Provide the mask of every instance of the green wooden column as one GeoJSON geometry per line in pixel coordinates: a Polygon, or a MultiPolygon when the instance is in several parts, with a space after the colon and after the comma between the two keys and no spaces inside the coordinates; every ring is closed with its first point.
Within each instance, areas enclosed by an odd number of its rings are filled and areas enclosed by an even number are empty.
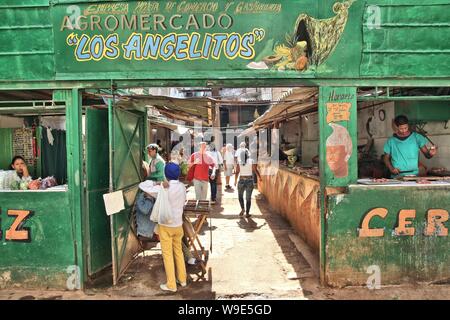
{"type": "Polygon", "coordinates": [[[355,87],[321,87],[319,95],[319,115],[320,137],[320,167],[321,183],[326,186],[344,187],[357,182],[357,96],[355,87]]]}
{"type": "Polygon", "coordinates": [[[345,187],[351,184],[356,183],[358,175],[357,160],[357,92],[355,87],[321,87],[319,91],[319,102],[320,158],[320,171],[321,193],[320,199],[321,211],[321,246],[320,256],[321,270],[320,274],[322,283],[324,283],[326,269],[325,271],[326,229],[326,187],[345,187]]]}
{"type": "MultiPolygon", "coordinates": [[[[54,100],[61,100],[66,102],[66,121],[67,143],[68,178],[69,198],[69,208],[71,216],[75,256],[74,265],[79,268],[79,273],[81,289],[84,289],[84,282],[86,278],[85,260],[84,253],[84,240],[83,233],[88,230],[83,230],[84,220],[82,206],[84,198],[83,193],[83,164],[82,141],[82,125],[81,94],[79,90],[75,88],[71,90],[54,91],[54,100]]],[[[68,272],[68,278],[71,276],[68,272]]]]}

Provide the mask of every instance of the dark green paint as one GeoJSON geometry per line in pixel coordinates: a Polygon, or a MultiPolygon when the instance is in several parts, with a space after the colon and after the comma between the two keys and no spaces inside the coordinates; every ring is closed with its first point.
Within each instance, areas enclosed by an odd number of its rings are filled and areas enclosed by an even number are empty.
{"type": "Polygon", "coordinates": [[[369,23],[375,19],[370,10],[366,10],[363,22],[363,41],[361,71],[361,76],[400,77],[416,77],[420,76],[449,77],[448,61],[450,52],[450,3],[442,1],[438,5],[432,2],[420,3],[409,1],[408,5],[400,5],[396,3],[388,3],[380,7],[381,24],[375,28],[369,23]]]}
{"type": "Polygon", "coordinates": [[[74,242],[76,251],[75,264],[81,269],[80,280],[83,287],[86,275],[84,249],[83,225],[86,218],[83,214],[82,207],[84,200],[82,172],[83,169],[82,158],[81,117],[81,95],[79,89],[72,89],[71,91],[61,92],[65,95],[66,101],[67,119],[66,123],[68,156],[67,158],[69,197],[70,210],[74,232],[74,242]]]}
{"type": "Polygon", "coordinates": [[[13,155],[12,130],[13,129],[7,128],[0,128],[0,145],[2,149],[1,148],[0,157],[0,170],[8,170],[10,167],[10,165],[13,155]]]}
{"type": "Polygon", "coordinates": [[[0,73],[2,79],[11,80],[19,80],[23,81],[36,79],[43,80],[47,80],[54,79],[55,72],[54,57],[54,45],[50,11],[48,5],[48,1],[33,1],[3,1],[0,5],[0,28],[2,35],[0,43],[0,73]]]}
{"type": "Polygon", "coordinates": [[[320,162],[321,182],[326,186],[333,186],[337,187],[342,186],[347,186],[348,184],[356,182],[357,178],[357,117],[356,113],[357,107],[357,101],[356,88],[321,87],[319,92],[320,146],[320,162]],[[350,103],[351,107],[349,110],[349,120],[343,121],[331,122],[332,125],[336,124],[345,128],[347,131],[352,143],[352,149],[351,156],[348,160],[348,174],[344,177],[336,177],[330,168],[327,159],[327,141],[334,131],[331,125],[327,121],[328,112],[327,107],[327,103],[350,103]],[[333,99],[341,94],[352,98],[340,99],[333,99]]]}
{"type": "Polygon", "coordinates": [[[110,137],[112,160],[110,167],[112,174],[110,177],[110,191],[115,191],[122,190],[124,195],[125,209],[120,212],[110,216],[111,226],[113,269],[113,276],[114,284],[116,284],[137,251],[139,247],[137,240],[134,234],[135,224],[133,209],[138,190],[138,184],[142,181],[141,172],[145,139],[145,135],[143,131],[144,125],[145,113],[135,111],[125,110],[117,106],[113,106],[110,101],[110,117],[109,121],[110,131],[110,137]]]}
{"type": "MultiPolygon", "coordinates": [[[[236,59],[185,61],[136,61],[132,62],[124,60],[91,62],[76,62],[64,42],[69,30],[60,31],[61,23],[68,6],[75,4],[83,9],[90,5],[107,1],[54,1],[52,6],[47,6],[48,1],[16,2],[0,6],[0,28],[5,27],[5,39],[0,46],[0,66],[0,78],[6,80],[26,81],[33,80],[51,80],[138,79],[229,79],[245,78],[294,79],[301,81],[311,78],[322,79],[396,78],[400,79],[437,78],[448,79],[450,72],[448,61],[450,54],[450,41],[444,41],[449,38],[450,5],[449,1],[422,1],[414,0],[393,2],[388,0],[358,0],[350,6],[346,27],[335,49],[325,62],[317,67],[313,66],[307,72],[264,70],[248,70],[245,65],[252,60],[236,59]],[[380,11],[380,24],[373,26],[374,15],[370,5],[377,5],[380,11]],[[236,72],[242,72],[238,77],[236,72]]],[[[227,32],[245,33],[255,28],[265,28],[266,37],[255,46],[255,61],[270,54],[274,45],[284,43],[286,33],[293,32],[297,17],[304,13],[315,19],[326,19],[336,16],[332,9],[337,0],[314,1],[310,0],[278,1],[282,4],[282,13],[232,14],[233,25],[227,32]]],[[[217,18],[228,1],[218,0],[219,10],[213,14],[217,18]]],[[[224,31],[212,28],[207,30],[201,29],[199,33],[224,31]]],[[[120,37],[127,37],[131,32],[118,30],[120,37]]],[[[129,1],[130,8],[134,8],[135,1],[129,1]]],[[[269,0],[260,0],[260,3],[274,3],[269,0]]],[[[187,20],[185,15],[178,22],[187,20]]],[[[166,2],[160,1],[162,9],[166,2]]],[[[166,14],[164,9],[159,13],[166,14]]],[[[104,29],[101,34],[107,35],[104,29]]]]}
{"type": "Polygon", "coordinates": [[[103,269],[107,266],[111,264],[111,245],[110,222],[105,210],[105,206],[103,200],[103,194],[108,193],[109,175],[109,162],[108,164],[109,145],[105,139],[108,132],[108,115],[107,110],[97,110],[89,107],[86,111],[86,173],[87,183],[86,198],[87,206],[86,210],[88,217],[85,231],[86,237],[86,249],[89,253],[88,264],[88,274],[91,275],[103,269]]]}
{"type": "MultiPolygon", "coordinates": [[[[306,72],[262,70],[248,70],[242,60],[199,63],[176,62],[152,63],[128,62],[77,65],[61,48],[60,35],[53,30],[53,23],[69,4],[106,2],[59,0],[50,5],[48,0],[4,0],[0,6],[0,28],[4,36],[0,45],[0,90],[61,89],[54,94],[55,100],[66,102],[69,109],[67,115],[69,193],[57,194],[59,203],[47,198],[37,204],[31,193],[26,195],[26,205],[47,208],[52,201],[60,210],[69,208],[64,217],[68,219],[56,241],[65,245],[65,255],[56,255],[47,261],[33,260],[47,247],[40,247],[30,253],[29,265],[43,262],[43,266],[13,269],[13,277],[20,283],[38,283],[45,286],[47,281],[64,287],[65,271],[63,266],[69,262],[80,266],[84,275],[100,268],[108,259],[103,251],[104,243],[94,241],[104,229],[101,216],[90,215],[89,208],[101,208],[101,191],[93,188],[84,200],[82,181],[81,104],[79,90],[85,88],[110,88],[113,83],[119,88],[154,86],[190,86],[247,87],[250,83],[254,86],[307,86],[344,87],[373,86],[402,86],[447,87],[450,79],[449,50],[449,1],[431,0],[425,2],[417,0],[381,0],[355,1],[349,11],[349,18],[343,34],[335,50],[323,64],[306,72]],[[367,9],[373,4],[378,4],[382,14],[380,29],[369,29],[367,23],[371,19],[367,9]],[[94,251],[104,254],[94,258],[94,251]]],[[[321,275],[332,281],[342,282],[336,272],[337,268],[349,275],[349,283],[367,279],[360,253],[349,259],[346,248],[360,248],[362,242],[355,241],[353,231],[367,205],[379,198],[397,210],[398,199],[408,199],[418,208],[430,193],[424,188],[410,195],[410,188],[396,191],[399,198],[394,198],[391,189],[359,191],[351,189],[350,194],[341,196],[343,200],[338,204],[334,196],[327,209],[322,196],[321,201],[322,217],[328,212],[330,221],[322,220],[321,275]]],[[[446,239],[402,240],[400,248],[397,240],[387,237],[383,240],[370,240],[377,244],[363,254],[389,269],[393,282],[400,282],[402,277],[440,279],[444,258],[448,267],[448,255],[442,255],[440,249],[449,243],[446,239]],[[419,255],[419,262],[413,262],[415,255],[419,255]],[[399,268],[404,271],[400,273],[392,272],[399,268]],[[421,250],[429,255],[420,255],[421,250]],[[397,251],[400,257],[393,255],[397,251]]],[[[125,159],[123,176],[114,182],[124,190],[127,209],[111,218],[114,268],[122,273],[133,251],[128,249],[134,238],[130,230],[129,213],[137,191],[138,174],[134,163],[124,149],[129,148],[136,158],[142,158],[142,145],[138,155],[136,140],[129,146],[122,142],[114,143],[115,135],[132,133],[133,122],[128,121],[125,129],[109,123],[112,152],[117,149],[120,156],[114,156],[110,167],[116,179],[120,169],[121,160],[125,159]]],[[[271,26],[264,43],[257,44],[257,58],[263,57],[277,41],[283,42],[285,32],[292,31],[295,20],[300,13],[307,13],[318,20],[333,17],[332,7],[336,0],[315,1],[280,1],[284,7],[281,16],[265,15],[245,16],[235,20],[235,31],[243,31],[251,25],[271,26]]],[[[324,196],[326,185],[344,185],[343,181],[333,181],[328,174],[321,177],[321,191],[324,196]]],[[[437,188],[435,193],[439,204],[448,206],[445,200],[449,190],[437,188]]],[[[44,220],[50,231],[59,230],[60,225],[53,225],[54,220],[44,220]]],[[[11,196],[2,194],[0,204],[2,208],[9,203],[11,196]]],[[[346,184],[355,181],[356,163],[350,166],[351,178],[346,184]]],[[[321,171],[326,172],[325,153],[321,148],[321,171]]],[[[2,263],[9,264],[18,254],[9,253],[2,263]]],[[[329,131],[322,130],[321,137],[322,148],[329,131]]],[[[24,194],[18,192],[12,199],[22,198],[24,194]]],[[[148,138],[140,132],[139,142],[148,138]]],[[[321,126],[326,129],[322,113],[321,126]]],[[[117,186],[111,186],[111,191],[118,190],[117,186]]],[[[222,6],[227,1],[219,1],[222,6]]]]}
{"type": "Polygon", "coordinates": [[[0,274],[11,273],[11,280],[2,283],[0,287],[18,285],[26,287],[35,286],[58,288],[66,288],[66,279],[70,276],[65,270],[70,266],[75,264],[74,231],[71,216],[71,212],[67,210],[69,206],[69,192],[0,192],[1,228],[3,235],[0,241],[1,247],[0,274]],[[9,229],[15,218],[7,216],[7,209],[26,210],[31,210],[34,214],[24,223],[23,228],[30,228],[31,238],[29,242],[9,241],[5,239],[6,230],[9,229]]]}
{"type": "Polygon", "coordinates": [[[410,121],[415,122],[420,121],[424,122],[429,121],[446,121],[450,120],[450,109],[449,107],[450,103],[447,101],[428,101],[425,100],[421,101],[395,101],[395,115],[407,115],[410,121]]]}
{"type": "MultiPolygon", "coordinates": [[[[447,279],[450,275],[449,236],[423,236],[425,226],[427,209],[437,209],[450,210],[449,187],[372,187],[350,186],[348,194],[333,196],[328,196],[326,243],[326,280],[328,284],[340,286],[349,285],[364,285],[370,274],[366,274],[368,266],[377,265],[381,270],[381,284],[405,283],[415,281],[435,281],[447,279]],[[388,208],[388,216],[384,219],[376,217],[371,220],[370,228],[385,228],[384,236],[375,238],[359,238],[358,233],[363,217],[373,208],[388,208]],[[401,209],[416,209],[416,217],[411,225],[416,228],[415,236],[396,236],[392,233],[398,222],[397,217],[401,209]]],[[[445,227],[450,227],[448,220],[445,227]]]]}

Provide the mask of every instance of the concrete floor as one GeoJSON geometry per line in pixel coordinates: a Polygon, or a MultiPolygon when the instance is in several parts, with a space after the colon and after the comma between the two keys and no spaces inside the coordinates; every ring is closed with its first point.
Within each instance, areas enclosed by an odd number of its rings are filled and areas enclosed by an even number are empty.
{"type": "MultiPolygon", "coordinates": [[[[222,193],[221,200],[213,207],[212,220],[212,249],[208,263],[208,274],[205,280],[199,279],[194,270],[190,273],[192,280],[186,288],[180,288],[176,294],[162,292],[159,288],[159,284],[166,281],[159,244],[149,248],[134,260],[116,287],[111,286],[110,269],[106,272],[104,277],[97,280],[94,288],[89,288],[84,291],[20,290],[0,290],[0,299],[169,299],[386,299],[450,299],[450,285],[413,285],[384,287],[379,290],[370,290],[366,288],[354,288],[334,289],[321,287],[310,265],[291,240],[294,231],[286,221],[271,210],[267,203],[255,188],[252,199],[251,218],[242,218],[238,216],[240,209],[237,197],[237,191],[222,193]]],[[[209,250],[210,243],[209,220],[201,232],[201,242],[209,250]]],[[[195,198],[193,190],[189,190],[188,198],[195,198]]]]}

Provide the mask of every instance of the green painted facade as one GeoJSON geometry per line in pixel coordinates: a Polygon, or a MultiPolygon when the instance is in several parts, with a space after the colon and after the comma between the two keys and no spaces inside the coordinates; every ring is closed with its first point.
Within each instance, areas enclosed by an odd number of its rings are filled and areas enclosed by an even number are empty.
{"type": "Polygon", "coordinates": [[[320,153],[326,155],[322,160],[320,164],[321,180],[323,186],[329,186],[342,187],[356,182],[357,178],[357,109],[357,95],[355,87],[320,87],[319,98],[320,139],[320,153]]]}
{"type": "Polygon", "coordinates": [[[113,279],[115,285],[132,260],[134,255],[139,249],[139,245],[137,240],[133,233],[136,234],[135,222],[132,212],[134,208],[135,200],[139,190],[138,185],[143,179],[141,167],[145,149],[145,141],[144,126],[146,114],[138,111],[124,110],[109,103],[109,117],[111,157],[112,163],[109,191],[122,191],[124,198],[124,205],[125,209],[118,213],[111,216],[110,222],[112,239],[111,246],[112,247],[113,279]]]}
{"type": "Polygon", "coordinates": [[[103,194],[108,193],[109,179],[109,144],[104,142],[108,132],[108,114],[106,110],[97,110],[89,107],[86,111],[86,174],[87,182],[85,199],[86,203],[86,211],[87,215],[84,235],[86,239],[85,249],[88,253],[89,257],[87,262],[89,275],[95,274],[111,264],[111,241],[109,220],[106,216],[103,199],[103,194]]]}
{"type": "Polygon", "coordinates": [[[10,286],[14,283],[18,283],[25,287],[42,287],[65,288],[66,282],[70,275],[66,270],[71,266],[77,265],[75,256],[74,239],[75,235],[72,220],[75,214],[69,205],[69,197],[67,192],[1,192],[0,201],[1,213],[0,213],[2,236],[0,240],[1,247],[0,272],[0,288],[10,286]],[[32,212],[28,219],[23,223],[22,229],[29,230],[29,240],[21,241],[6,240],[6,232],[11,228],[16,216],[8,216],[8,210],[31,210],[32,212]]]}
{"type": "Polygon", "coordinates": [[[441,121],[446,121],[450,120],[450,110],[448,101],[437,101],[418,100],[414,101],[395,101],[395,114],[397,115],[408,114],[408,118],[413,122],[441,121]]]}
{"type": "MultiPolygon", "coordinates": [[[[356,88],[365,86],[448,87],[450,82],[450,0],[397,0],[317,1],[307,0],[271,1],[206,1],[209,7],[187,7],[200,1],[137,1],[3,0],[0,6],[0,90],[52,89],[54,101],[64,101],[67,107],[68,165],[69,191],[64,193],[0,193],[1,225],[3,230],[12,222],[5,210],[23,208],[35,213],[24,225],[31,227],[31,242],[11,242],[2,237],[0,268],[2,272],[1,287],[13,284],[66,287],[68,266],[79,266],[82,285],[94,273],[112,263],[116,280],[129,260],[131,242],[129,213],[135,196],[139,174],[137,168],[145,141],[145,124],[134,123],[138,113],[118,115],[122,111],[111,105],[109,113],[88,111],[86,160],[83,156],[81,129],[81,90],[96,88],[158,86],[320,86],[321,168],[321,275],[324,282],[336,285],[365,284],[367,266],[379,264],[385,284],[416,280],[434,281],[448,276],[448,237],[425,237],[420,234],[426,210],[435,208],[450,211],[447,187],[423,188],[362,188],[350,186],[346,195],[326,196],[326,186],[346,187],[356,181],[356,97],[333,102],[350,103],[349,120],[335,122],[348,130],[354,151],[348,160],[348,176],[336,177],[327,160],[327,140],[333,134],[326,107],[331,93],[356,94],[356,88]],[[381,223],[387,227],[383,238],[359,239],[357,230],[365,213],[376,207],[386,207],[390,214],[381,223]],[[402,209],[416,209],[416,235],[409,237],[393,237],[389,231],[395,224],[395,215],[402,209]],[[107,191],[124,190],[127,209],[110,219],[105,214],[101,196],[107,191]],[[143,51],[135,51],[126,60],[124,45],[145,46],[144,39],[161,39],[149,46],[145,60],[143,51]],[[109,38],[111,59],[96,55],[109,38]],[[77,46],[85,39],[100,39],[98,44],[82,46],[76,59],[77,46]],[[116,22],[132,24],[135,15],[140,17],[135,27],[111,28],[116,22]],[[221,57],[214,59],[214,51],[204,44],[210,36],[221,57]],[[108,20],[109,24],[100,30],[88,30],[108,20]],[[229,57],[225,56],[226,49],[217,42],[229,43],[229,57]],[[82,30],[68,28],[69,22],[75,27],[77,18],[82,30]],[[159,30],[155,30],[155,15],[159,21],[159,30]],[[166,39],[165,50],[161,51],[162,39],[166,39]],[[13,280],[4,282],[9,271],[13,280]],[[202,26],[209,23],[216,21],[214,27],[202,26]],[[204,50],[205,58],[195,56],[204,50]],[[268,69],[254,69],[263,66],[263,61],[268,69]],[[164,16],[166,28],[161,27],[164,16]],[[163,54],[152,55],[152,50],[163,54]],[[305,52],[308,64],[302,57],[305,52]],[[232,56],[237,46],[239,52],[232,56]],[[127,125],[121,128],[119,121],[127,125]]],[[[443,114],[431,105],[437,118],[443,114]]]]}
{"type": "Polygon", "coordinates": [[[11,160],[13,156],[12,129],[8,128],[1,128],[0,131],[0,144],[2,147],[2,151],[0,154],[0,168],[7,168],[10,166],[11,160]]]}
{"type": "MultiPolygon", "coordinates": [[[[371,274],[368,269],[371,265],[380,267],[381,285],[436,281],[448,279],[450,275],[449,236],[429,235],[424,235],[427,223],[427,214],[430,209],[442,209],[448,212],[450,208],[449,187],[376,187],[350,186],[348,194],[329,196],[326,217],[326,264],[325,268],[326,280],[328,284],[337,286],[356,285],[364,285],[371,274]],[[386,208],[388,212],[386,218],[375,217],[370,221],[369,228],[382,228],[385,236],[375,237],[360,237],[358,232],[364,217],[374,208],[386,208]],[[396,235],[394,231],[399,222],[399,212],[404,209],[416,211],[414,219],[408,219],[415,230],[414,235],[396,235]]],[[[448,221],[443,224],[448,228],[448,221]]]]}
{"type": "MultiPolygon", "coordinates": [[[[0,64],[8,67],[0,68],[0,79],[23,81],[87,80],[110,79],[120,80],[139,79],[205,79],[211,81],[221,79],[271,79],[297,79],[303,83],[310,79],[415,79],[419,78],[448,79],[450,68],[447,62],[450,54],[449,28],[450,4],[445,1],[431,0],[426,2],[415,0],[392,1],[388,0],[350,1],[325,0],[321,1],[303,0],[281,1],[260,0],[246,5],[245,2],[209,1],[210,6],[187,8],[198,1],[174,1],[171,8],[166,1],[118,1],[102,2],[62,0],[49,2],[45,0],[21,1],[5,1],[0,8],[0,24],[3,40],[0,46],[0,64]],[[274,54],[277,46],[296,47],[288,43],[307,40],[310,60],[307,68],[301,71],[287,68],[283,72],[272,66],[267,70],[251,70],[246,67],[251,62],[260,62],[274,54]],[[165,37],[171,34],[188,36],[179,42],[167,41],[163,51],[175,53],[166,56],[147,54],[140,57],[130,51],[131,59],[127,59],[123,47],[133,34],[141,35],[144,41],[134,44],[143,48],[146,35],[165,37]],[[117,46],[112,38],[108,44],[118,50],[104,50],[112,53],[110,59],[103,55],[95,60],[76,60],[74,40],[80,43],[83,35],[91,39],[96,36],[106,39],[113,34],[117,34],[117,46]],[[207,34],[211,35],[222,34],[228,40],[233,35],[239,37],[249,36],[244,43],[237,41],[230,44],[230,49],[239,42],[240,53],[227,58],[223,46],[217,52],[221,54],[218,60],[203,43],[207,34]],[[97,6],[100,2],[116,6],[108,11],[97,6]],[[195,55],[204,49],[205,59],[195,55]],[[199,37],[191,39],[195,32],[199,37]],[[111,12],[117,12],[111,19],[111,12]]],[[[89,46],[83,47],[81,53],[90,51],[89,46]]],[[[153,45],[161,50],[161,43],[153,45]]],[[[299,52],[292,52],[297,57],[299,52]]]]}

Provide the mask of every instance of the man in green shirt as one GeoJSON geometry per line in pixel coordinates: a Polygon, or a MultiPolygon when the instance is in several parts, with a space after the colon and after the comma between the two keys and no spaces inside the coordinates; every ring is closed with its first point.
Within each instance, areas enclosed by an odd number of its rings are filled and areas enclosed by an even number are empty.
{"type": "Polygon", "coordinates": [[[423,135],[409,131],[409,122],[407,117],[403,115],[399,115],[394,120],[398,132],[388,139],[384,146],[384,162],[388,169],[390,170],[392,177],[396,177],[408,175],[419,175],[419,149],[423,153],[426,158],[429,159],[436,155],[437,151],[434,145],[429,149],[427,147],[427,140],[423,135]]]}
{"type": "MultiPolygon", "coordinates": [[[[136,202],[136,214],[137,232],[138,236],[141,241],[150,241],[152,240],[156,224],[152,221],[151,221],[149,217],[155,201],[155,199],[147,197],[143,191],[139,191],[136,202]]],[[[149,156],[150,164],[144,163],[144,169],[146,176],[146,180],[151,180],[157,183],[165,182],[165,176],[164,172],[165,166],[165,162],[158,153],[159,148],[157,144],[149,144],[146,148],[149,156]]]]}
{"type": "Polygon", "coordinates": [[[147,150],[150,160],[149,166],[147,174],[148,174],[146,179],[151,180],[157,182],[161,182],[165,180],[164,170],[165,166],[165,162],[163,158],[158,154],[158,150],[159,148],[157,144],[150,144],[147,146],[147,150]]]}

